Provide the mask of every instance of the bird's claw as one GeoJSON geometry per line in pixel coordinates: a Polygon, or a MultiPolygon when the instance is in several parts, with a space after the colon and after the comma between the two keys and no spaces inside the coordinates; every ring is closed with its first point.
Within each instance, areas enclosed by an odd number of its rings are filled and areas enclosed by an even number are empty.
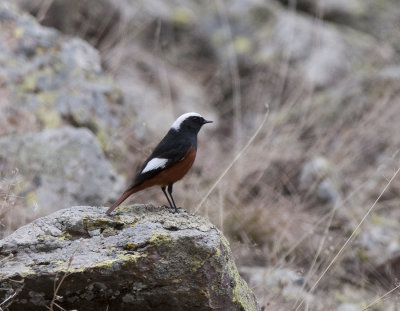
{"type": "Polygon", "coordinates": [[[176,214],[174,213],[179,214],[181,212],[182,208],[180,207],[174,207],[172,211],[172,213],[173,213],[176,214]]]}
{"type": "Polygon", "coordinates": [[[182,207],[176,207],[165,205],[161,206],[169,210],[170,212],[174,214],[176,213],[180,213],[182,209],[182,207]]]}

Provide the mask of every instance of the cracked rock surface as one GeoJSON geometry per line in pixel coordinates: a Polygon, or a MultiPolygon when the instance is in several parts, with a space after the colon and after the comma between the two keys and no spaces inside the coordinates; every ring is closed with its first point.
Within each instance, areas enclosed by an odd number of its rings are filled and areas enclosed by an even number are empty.
{"type": "Polygon", "coordinates": [[[0,241],[0,301],[7,301],[8,310],[32,310],[47,309],[54,296],[56,303],[66,309],[89,310],[178,310],[259,310],[253,293],[239,275],[227,241],[220,231],[205,219],[182,211],[178,214],[171,213],[167,208],[148,205],[134,205],[118,208],[111,218],[104,215],[106,207],[94,207],[82,206],[63,209],[45,217],[40,218],[16,231],[11,235],[0,241]],[[60,282],[59,290],[54,292],[60,282]]]}

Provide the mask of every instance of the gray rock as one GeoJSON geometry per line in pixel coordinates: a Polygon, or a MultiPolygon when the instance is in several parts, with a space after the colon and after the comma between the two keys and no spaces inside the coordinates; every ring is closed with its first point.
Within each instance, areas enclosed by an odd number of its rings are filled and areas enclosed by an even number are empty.
{"type": "Polygon", "coordinates": [[[2,263],[0,270],[0,292],[2,301],[16,293],[10,302],[12,310],[35,310],[49,306],[54,295],[57,304],[68,309],[91,310],[98,308],[113,310],[259,310],[253,293],[239,275],[227,241],[220,231],[202,217],[191,215],[183,211],[178,214],[173,214],[165,208],[146,205],[136,205],[119,208],[114,218],[105,217],[105,207],[75,207],[62,210],[37,220],[21,228],[0,242],[0,256],[2,263]],[[55,282],[61,285],[56,293],[54,289],[55,282]]]}
{"type": "Polygon", "coordinates": [[[299,186],[301,190],[306,191],[313,194],[321,201],[330,203],[333,206],[339,202],[342,199],[341,188],[337,173],[331,163],[326,159],[322,157],[316,157],[311,160],[305,163],[301,171],[299,179],[299,186]]]}
{"type": "Polygon", "coordinates": [[[272,289],[280,287],[287,287],[289,295],[297,294],[300,290],[304,282],[304,278],[298,273],[292,270],[286,268],[278,269],[271,269],[264,267],[240,267],[239,272],[247,278],[252,286],[264,286],[272,289]]]}
{"type": "Polygon", "coordinates": [[[122,179],[117,176],[111,165],[106,159],[95,136],[87,129],[81,128],[77,129],[67,127],[60,129],[48,130],[42,132],[20,136],[7,136],[0,138],[0,163],[3,168],[17,169],[19,174],[22,178],[17,195],[25,201],[23,205],[33,208],[37,214],[42,215],[71,205],[82,204],[103,204],[109,200],[116,197],[123,187],[122,179]]]}
{"type": "Polygon", "coordinates": [[[120,13],[113,1],[103,0],[89,0],[81,1],[77,0],[67,1],[52,1],[45,12],[43,9],[47,4],[40,0],[14,0],[19,6],[33,15],[39,17],[42,25],[55,28],[71,36],[81,36],[88,40],[94,47],[104,37],[108,35],[112,35],[114,30],[120,26],[120,13]],[[89,6],[92,9],[88,10],[89,6]]]}
{"type": "Polygon", "coordinates": [[[352,68],[358,68],[363,65],[361,59],[372,57],[383,59],[394,57],[394,51],[387,45],[380,46],[370,37],[362,33],[335,25],[313,20],[305,16],[278,9],[274,9],[276,22],[261,28],[256,34],[260,41],[264,42],[257,53],[257,58],[262,62],[274,63],[290,60],[292,68],[311,85],[319,89],[333,86],[350,73],[352,68]]]}
{"type": "MultiPolygon", "coordinates": [[[[70,115],[74,121],[83,126],[91,126],[103,128],[104,123],[99,123],[98,118],[110,121],[106,124],[108,132],[106,142],[111,145],[115,142],[115,137],[120,138],[119,133],[112,130],[120,123],[124,124],[124,129],[131,128],[133,133],[141,139],[159,131],[160,125],[172,123],[180,112],[196,111],[207,116],[213,118],[206,96],[201,84],[190,76],[161,60],[158,54],[148,50],[146,44],[149,36],[145,34],[144,38],[136,36],[148,31],[143,29],[143,25],[152,24],[153,20],[164,19],[169,22],[173,21],[179,6],[161,1],[137,1],[133,3],[129,1],[90,0],[86,1],[56,1],[52,3],[42,23],[55,28],[66,34],[78,36],[95,44],[104,39],[107,46],[114,40],[118,40],[122,31],[127,34],[126,40],[115,45],[115,49],[103,55],[103,62],[107,64],[108,70],[114,73],[115,79],[124,96],[125,108],[113,107],[120,113],[115,117],[110,115],[104,98],[100,94],[71,92],[71,88],[83,88],[88,85],[74,79],[68,81],[67,86],[57,99],[56,105],[58,110],[64,115],[70,115]],[[135,116],[141,123],[135,122],[136,118],[124,119],[126,115],[135,116]],[[90,113],[93,109],[98,117],[94,119],[90,113]],[[95,99],[103,103],[93,105],[95,99]],[[134,37],[130,41],[129,35],[134,33],[134,37]],[[84,103],[85,109],[79,109],[84,103]],[[174,109],[169,108],[174,103],[174,109]]],[[[79,45],[78,50],[74,46],[74,41],[81,42],[78,38],[67,42],[67,64],[73,52],[77,50],[77,54],[84,54],[84,61],[92,59],[99,64],[97,55],[92,56],[79,52],[87,50],[79,45]]],[[[19,6],[32,13],[37,14],[42,2],[34,0],[30,1],[18,0],[19,6]]],[[[118,93],[107,90],[103,91],[116,97],[118,93]]],[[[201,44],[195,45],[204,48],[201,44]]]]}
{"type": "MultiPolygon", "coordinates": [[[[319,18],[339,24],[344,24],[378,38],[380,42],[390,43],[398,52],[400,45],[400,41],[398,37],[393,29],[393,24],[399,20],[400,14],[400,9],[397,0],[310,0],[298,0],[296,3],[296,9],[319,18]]],[[[278,0],[286,5],[291,1],[285,0],[278,0]]]]}
{"type": "MultiPolygon", "coordinates": [[[[311,293],[307,292],[308,287],[304,286],[305,278],[299,273],[288,268],[260,267],[249,267],[245,266],[239,268],[240,274],[247,280],[250,287],[255,289],[256,295],[259,297],[264,297],[268,295],[268,293],[279,293],[285,300],[289,301],[296,297],[296,299],[304,299],[307,303],[311,303],[316,299],[311,293]]],[[[286,310],[282,308],[278,310],[286,310]]]]}
{"type": "Polygon", "coordinates": [[[2,82],[0,89],[8,95],[0,107],[0,136],[10,134],[60,127],[66,124],[90,128],[100,140],[103,150],[114,141],[108,138],[114,135],[118,132],[123,113],[119,110],[122,99],[121,94],[110,76],[106,75],[101,68],[99,52],[84,41],[77,38],[67,38],[55,29],[43,27],[31,16],[18,10],[13,3],[6,0],[0,2],[0,46],[2,52],[0,56],[0,78],[2,82]]]}
{"type": "Polygon", "coordinates": [[[358,250],[355,254],[359,260],[368,263],[366,269],[370,271],[372,275],[377,271],[381,269],[381,273],[377,273],[378,277],[388,276],[388,279],[395,280],[399,277],[398,258],[400,254],[400,233],[398,229],[399,225],[399,221],[394,217],[383,216],[376,213],[372,215],[370,220],[364,225],[365,229],[360,233],[355,242],[358,250]],[[389,273],[391,264],[392,266],[394,261],[397,268],[395,273],[389,273]],[[385,274],[385,267],[388,268],[385,274]]]}

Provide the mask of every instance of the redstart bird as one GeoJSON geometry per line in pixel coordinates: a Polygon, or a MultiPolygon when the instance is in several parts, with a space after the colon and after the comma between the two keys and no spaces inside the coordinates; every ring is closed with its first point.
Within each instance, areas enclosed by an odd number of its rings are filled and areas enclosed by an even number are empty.
{"type": "Polygon", "coordinates": [[[189,170],[194,162],[197,150],[197,135],[202,126],[207,123],[213,122],[205,120],[202,116],[193,112],[184,114],[177,118],[166,135],[144,163],[134,179],[133,183],[111,207],[106,211],[106,215],[108,215],[125,200],[130,196],[137,192],[153,186],[160,186],[168,201],[170,208],[174,208],[174,212],[179,212],[172,195],[173,184],[183,178],[189,170]]]}

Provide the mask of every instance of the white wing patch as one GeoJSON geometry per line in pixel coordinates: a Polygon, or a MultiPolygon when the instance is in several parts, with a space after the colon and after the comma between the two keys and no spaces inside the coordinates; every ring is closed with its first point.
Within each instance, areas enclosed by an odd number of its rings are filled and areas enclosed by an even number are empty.
{"type": "Polygon", "coordinates": [[[158,158],[153,158],[153,159],[149,161],[145,167],[141,172],[142,173],[146,173],[146,172],[154,170],[160,168],[164,168],[166,164],[168,161],[168,159],[158,158]]]}
{"type": "Polygon", "coordinates": [[[191,112],[182,115],[176,119],[174,123],[172,124],[171,128],[176,129],[174,130],[179,131],[181,123],[186,119],[193,116],[201,117],[201,115],[197,113],[193,112],[191,112]]]}

